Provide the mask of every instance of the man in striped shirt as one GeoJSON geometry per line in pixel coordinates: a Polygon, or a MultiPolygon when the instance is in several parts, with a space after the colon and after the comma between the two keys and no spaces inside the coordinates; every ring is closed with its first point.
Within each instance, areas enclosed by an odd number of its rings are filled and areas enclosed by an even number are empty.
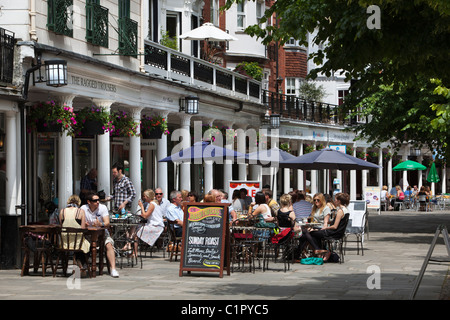
{"type": "Polygon", "coordinates": [[[121,164],[115,164],[112,168],[112,174],[114,179],[113,184],[113,193],[112,198],[114,198],[114,205],[113,207],[115,212],[120,212],[124,208],[131,209],[131,202],[136,198],[136,192],[132,182],[129,178],[125,176],[123,172],[124,168],[121,164]]]}

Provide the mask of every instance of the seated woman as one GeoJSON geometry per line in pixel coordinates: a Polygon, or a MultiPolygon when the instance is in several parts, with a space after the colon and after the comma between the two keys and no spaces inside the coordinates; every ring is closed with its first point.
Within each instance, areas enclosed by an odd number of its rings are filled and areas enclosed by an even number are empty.
{"type": "MultiPolygon", "coordinates": [[[[78,195],[73,195],[69,197],[67,203],[67,207],[61,210],[59,216],[59,220],[62,227],[71,228],[76,228],[87,229],[85,211],[79,207],[81,204],[81,200],[78,195]]],[[[61,235],[65,239],[69,239],[70,242],[68,243],[64,240],[64,249],[74,248],[79,246],[81,243],[81,249],[83,252],[85,254],[89,253],[90,249],[90,243],[87,239],[83,238],[77,239],[77,243],[75,243],[75,238],[66,233],[61,235]]],[[[82,271],[86,270],[86,263],[87,263],[85,255],[81,254],[77,253],[76,254],[77,259],[81,262],[82,266],[82,271]]]]}
{"type": "MultiPolygon", "coordinates": [[[[405,198],[405,196],[400,186],[398,185],[395,187],[397,191],[397,197],[394,201],[394,205],[395,203],[396,202],[403,202],[405,198]]],[[[394,208],[397,212],[399,210],[399,206],[401,205],[399,205],[394,208]]]]}
{"type": "Polygon", "coordinates": [[[248,216],[251,217],[256,217],[260,214],[266,222],[271,222],[275,220],[271,213],[271,209],[269,207],[266,203],[266,200],[265,196],[263,192],[257,192],[255,195],[255,203],[250,206],[248,216]],[[256,209],[252,209],[256,207],[256,209]]]}
{"type": "Polygon", "coordinates": [[[280,206],[281,206],[277,214],[278,223],[279,227],[287,228],[291,228],[294,226],[295,220],[295,214],[292,209],[292,206],[291,195],[287,194],[283,194],[280,198],[280,206]]]}
{"type": "MultiPolygon", "coordinates": [[[[310,217],[313,217],[314,221],[321,223],[326,228],[330,219],[331,214],[331,210],[330,206],[326,202],[325,197],[322,193],[318,193],[314,195],[313,200],[314,203],[312,209],[310,217]]],[[[315,229],[311,228],[302,228],[302,235],[299,240],[298,254],[296,255],[298,256],[302,253],[305,247],[308,242],[313,246],[313,242],[311,232],[315,229]]]]}
{"type": "Polygon", "coordinates": [[[349,219],[345,219],[345,215],[349,215],[349,211],[347,207],[349,203],[349,195],[345,193],[337,193],[335,196],[335,203],[337,210],[336,216],[333,221],[330,221],[329,225],[324,227],[318,231],[314,230],[310,232],[311,237],[310,242],[314,249],[316,254],[322,254],[325,262],[327,261],[330,255],[330,251],[322,250],[322,240],[327,237],[333,237],[338,238],[344,235],[348,220],[349,219]]]}
{"type": "MultiPolygon", "coordinates": [[[[138,205],[140,206],[142,214],[140,215],[145,219],[147,219],[147,223],[143,226],[138,229],[136,233],[137,237],[138,237],[152,247],[156,241],[164,230],[164,224],[162,212],[161,208],[158,203],[155,199],[155,195],[154,190],[148,189],[143,192],[143,197],[144,201],[148,204],[144,211],[144,205],[140,199],[138,205]]],[[[135,252],[137,252],[137,248],[135,248],[135,252]]],[[[137,243],[134,244],[137,246],[137,243]]]]}

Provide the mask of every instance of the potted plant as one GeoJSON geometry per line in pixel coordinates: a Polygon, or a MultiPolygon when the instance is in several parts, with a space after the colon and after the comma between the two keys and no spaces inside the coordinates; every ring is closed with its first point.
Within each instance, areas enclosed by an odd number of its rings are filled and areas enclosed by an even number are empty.
{"type": "Polygon", "coordinates": [[[31,106],[28,116],[29,122],[29,130],[35,130],[38,132],[60,132],[65,131],[69,135],[74,135],[74,128],[77,123],[75,114],[72,107],[70,107],[64,104],[60,105],[53,101],[47,101],[45,102],[39,102],[31,106]]]}
{"type": "Polygon", "coordinates": [[[84,108],[76,112],[77,124],[75,128],[75,135],[88,136],[96,135],[105,133],[105,131],[109,131],[112,123],[109,112],[107,112],[104,108],[100,107],[93,106],[84,108]]]}
{"type": "Polygon", "coordinates": [[[165,135],[169,134],[169,133],[166,119],[160,116],[145,116],[141,119],[140,126],[140,131],[142,138],[147,139],[160,139],[164,133],[165,135]]]}
{"type": "Polygon", "coordinates": [[[290,153],[291,150],[288,142],[284,143],[281,143],[280,146],[280,150],[290,153]]]}
{"type": "Polygon", "coordinates": [[[109,132],[111,136],[124,137],[136,136],[137,134],[138,123],[124,111],[118,111],[114,112],[111,116],[111,124],[109,132]]]}

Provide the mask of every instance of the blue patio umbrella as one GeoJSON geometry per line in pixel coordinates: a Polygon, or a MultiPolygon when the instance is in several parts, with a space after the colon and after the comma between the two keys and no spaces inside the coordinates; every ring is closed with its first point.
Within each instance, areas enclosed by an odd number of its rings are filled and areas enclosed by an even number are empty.
{"type": "Polygon", "coordinates": [[[209,141],[200,141],[195,143],[191,146],[187,148],[181,150],[163,159],[159,160],[159,162],[169,162],[192,163],[200,164],[204,161],[214,161],[220,163],[228,159],[232,160],[241,157],[245,157],[245,155],[236,151],[211,144],[209,141]]]}
{"type": "Polygon", "coordinates": [[[291,154],[276,147],[265,150],[261,150],[251,153],[245,154],[245,162],[252,164],[256,164],[264,166],[278,166],[279,162],[285,161],[297,158],[291,154]]]}
{"type": "Polygon", "coordinates": [[[307,170],[319,170],[323,169],[338,170],[360,170],[381,168],[380,166],[330,148],[326,148],[321,150],[312,152],[292,159],[281,161],[279,165],[282,168],[287,168],[307,170]]]}

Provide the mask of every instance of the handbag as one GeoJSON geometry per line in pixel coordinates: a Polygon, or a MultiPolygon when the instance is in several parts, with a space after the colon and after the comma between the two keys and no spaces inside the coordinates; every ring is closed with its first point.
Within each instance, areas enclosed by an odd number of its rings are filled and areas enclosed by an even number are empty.
{"type": "Polygon", "coordinates": [[[323,258],[313,257],[307,257],[309,258],[304,258],[300,260],[301,265],[302,264],[309,265],[321,265],[325,262],[323,262],[323,258]]]}

